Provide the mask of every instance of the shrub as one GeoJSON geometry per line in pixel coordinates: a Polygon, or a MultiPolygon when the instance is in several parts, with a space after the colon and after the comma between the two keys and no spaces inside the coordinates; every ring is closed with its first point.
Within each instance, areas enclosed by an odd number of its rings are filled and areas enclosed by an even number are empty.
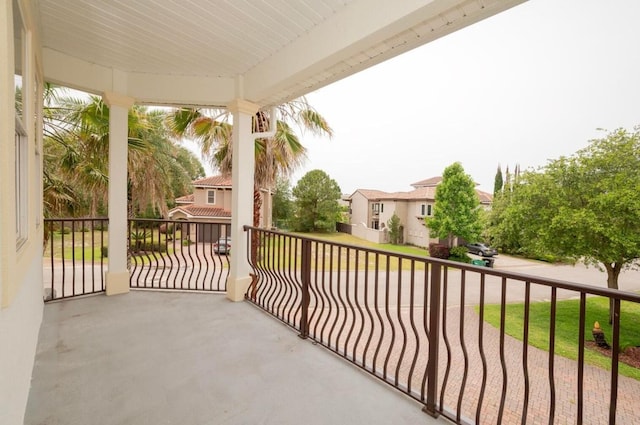
{"type": "Polygon", "coordinates": [[[468,251],[467,247],[461,246],[455,246],[457,247],[452,247],[449,251],[450,256],[449,257],[450,260],[455,261],[466,263],[471,263],[472,259],[467,255],[468,251]]]}
{"type": "Polygon", "coordinates": [[[130,250],[132,253],[143,252],[150,252],[167,253],[167,245],[157,242],[152,243],[150,242],[138,242],[130,245],[130,250]]]}
{"type": "Polygon", "coordinates": [[[108,230],[107,225],[106,223],[103,224],[102,222],[98,222],[94,224],[93,225],[92,227],[94,231],[97,231],[108,230]]]}
{"type": "Polygon", "coordinates": [[[101,249],[101,255],[103,258],[107,258],[108,256],[108,247],[106,246],[102,246],[101,249]]]}
{"type": "Polygon", "coordinates": [[[450,255],[448,247],[442,244],[436,243],[430,243],[429,246],[429,254],[431,257],[443,259],[448,259],[450,255]]]}

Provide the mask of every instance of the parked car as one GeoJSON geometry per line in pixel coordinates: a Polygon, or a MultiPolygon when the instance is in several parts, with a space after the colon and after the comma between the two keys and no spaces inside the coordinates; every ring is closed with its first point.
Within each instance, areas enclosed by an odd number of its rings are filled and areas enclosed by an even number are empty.
{"type": "Polygon", "coordinates": [[[220,238],[218,241],[213,244],[213,249],[214,253],[218,254],[222,254],[226,255],[230,253],[231,247],[231,238],[220,238]]]}
{"type": "Polygon", "coordinates": [[[484,257],[491,257],[498,254],[497,250],[486,245],[482,243],[470,243],[465,245],[468,249],[469,253],[483,256],[484,257]]]}

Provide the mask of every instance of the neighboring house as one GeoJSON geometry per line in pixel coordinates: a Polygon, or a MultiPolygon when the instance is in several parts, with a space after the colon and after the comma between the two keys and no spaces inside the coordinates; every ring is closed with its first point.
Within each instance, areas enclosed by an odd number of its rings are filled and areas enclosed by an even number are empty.
{"type": "MultiPolygon", "coordinates": [[[[222,237],[228,237],[230,233],[232,193],[232,183],[231,176],[218,175],[203,178],[192,182],[194,190],[193,194],[176,198],[176,207],[170,210],[168,214],[169,219],[176,220],[186,220],[198,222],[203,222],[203,224],[192,225],[190,231],[192,235],[197,234],[197,242],[213,242],[222,237]]],[[[270,207],[269,196],[265,196],[268,192],[262,190],[263,200],[261,215],[261,226],[270,223],[270,207]]]]}
{"type": "MultiPolygon", "coordinates": [[[[386,242],[388,236],[386,230],[388,220],[395,214],[399,217],[401,225],[400,242],[426,248],[430,242],[438,242],[438,239],[431,238],[424,221],[425,217],[432,216],[434,210],[436,186],[442,181],[442,177],[433,177],[411,184],[414,190],[406,192],[396,192],[390,193],[377,190],[358,189],[349,197],[352,229],[353,235],[378,243],[386,242]]],[[[490,209],[492,201],[492,195],[476,189],[481,205],[484,209],[490,209]]]]}

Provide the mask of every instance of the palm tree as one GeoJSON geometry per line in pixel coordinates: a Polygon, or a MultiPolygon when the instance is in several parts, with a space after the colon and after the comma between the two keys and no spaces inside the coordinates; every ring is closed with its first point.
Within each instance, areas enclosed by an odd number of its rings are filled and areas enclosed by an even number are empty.
{"type": "MultiPolygon", "coordinates": [[[[255,140],[254,200],[253,223],[256,227],[260,225],[260,213],[262,202],[261,189],[273,189],[277,176],[288,177],[300,167],[306,158],[306,151],[289,122],[302,131],[309,131],[313,134],[332,136],[332,130],[325,119],[303,97],[276,107],[279,118],[276,123],[276,132],[272,138],[260,138],[255,140]]],[[[203,157],[209,160],[211,164],[223,174],[230,174],[232,167],[231,131],[233,126],[229,123],[230,115],[227,110],[213,109],[193,109],[183,108],[175,111],[170,117],[169,126],[177,137],[190,137],[199,143],[203,157]]],[[[270,119],[264,111],[259,111],[253,118],[253,132],[263,132],[270,127],[270,119]]]]}
{"type": "MultiPolygon", "coordinates": [[[[109,136],[109,110],[100,97],[91,96],[87,99],[61,95],[61,89],[48,86],[45,92],[44,159],[45,215],[50,216],[65,213],[75,215],[88,213],[93,215],[107,205],[109,136]]],[[[177,159],[185,153],[171,141],[165,126],[166,112],[158,110],[150,110],[141,106],[135,106],[128,111],[128,176],[131,218],[134,211],[143,211],[150,206],[164,214],[167,209],[167,201],[186,193],[175,193],[174,188],[190,191],[191,173],[184,169],[185,159],[177,159]]]]}

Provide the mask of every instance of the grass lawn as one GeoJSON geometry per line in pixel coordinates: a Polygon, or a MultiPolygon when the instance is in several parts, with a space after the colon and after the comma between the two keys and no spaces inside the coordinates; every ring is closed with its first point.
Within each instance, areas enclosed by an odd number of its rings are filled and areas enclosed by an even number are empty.
{"type": "Polygon", "coordinates": [[[315,238],[325,240],[328,242],[338,243],[354,245],[365,248],[391,251],[403,254],[419,256],[428,256],[428,252],[426,248],[421,248],[413,246],[407,245],[379,244],[358,238],[349,234],[336,232],[337,233],[292,233],[298,236],[315,238]]]}
{"type": "MultiPolygon", "coordinates": [[[[578,359],[578,336],[579,300],[566,300],[557,302],[556,323],[556,353],[564,357],[578,359]]],[[[529,340],[531,345],[544,350],[548,350],[549,338],[550,302],[536,302],[530,304],[530,323],[529,340]]],[[[621,302],[620,348],[623,350],[627,347],[640,345],[640,305],[628,302],[621,302]]],[[[585,329],[585,340],[592,340],[592,329],[595,321],[599,322],[608,342],[612,342],[612,331],[608,321],[609,302],[607,298],[599,297],[588,297],[587,302],[585,329]]],[[[506,333],[515,338],[522,340],[524,317],[524,303],[506,305],[506,333]]],[[[585,348],[585,362],[609,370],[611,367],[611,360],[595,351],[585,348]]],[[[500,305],[486,305],[485,310],[485,321],[498,328],[500,323],[500,305]]],[[[640,370],[620,362],[619,367],[619,374],[640,380],[640,370]]]]}
{"type": "MultiPolygon", "coordinates": [[[[93,241],[91,231],[81,231],[65,233],[64,235],[59,231],[53,232],[53,246],[54,258],[68,260],[72,259],[75,254],[75,260],[81,260],[84,252],[85,261],[94,260],[100,260],[102,257],[102,246],[108,247],[108,231],[95,230],[93,233],[93,241]],[[64,250],[63,247],[63,236],[64,236],[64,250]]],[[[166,235],[154,233],[153,243],[165,245],[166,235]]],[[[44,252],[44,258],[51,258],[51,239],[46,244],[44,252]]],[[[140,238],[137,242],[144,243],[144,242],[151,243],[152,239],[149,233],[147,238],[140,238]]],[[[168,252],[163,255],[173,253],[173,242],[170,240],[167,245],[168,252]]],[[[181,245],[180,237],[180,233],[176,231],[176,249],[181,245]]],[[[146,255],[134,255],[139,258],[145,264],[149,262],[146,255]]],[[[156,251],[156,257],[162,254],[156,251]]],[[[154,256],[149,252],[149,256],[154,256]]],[[[132,243],[136,243],[135,239],[132,243]]]]}
{"type": "MultiPolygon", "coordinates": [[[[426,249],[417,247],[404,245],[378,244],[361,239],[348,234],[335,232],[337,233],[291,233],[292,236],[307,237],[319,239],[328,242],[333,243],[354,245],[362,248],[369,249],[386,250],[401,254],[411,255],[424,257],[428,257],[426,249]]],[[[355,250],[350,250],[342,249],[340,259],[340,270],[346,270],[348,265],[351,270],[357,269],[364,270],[364,260],[365,254],[360,251],[357,263],[355,250]]],[[[378,266],[379,270],[387,270],[387,258],[389,258],[389,271],[396,271],[400,268],[396,257],[383,255],[378,255],[378,266]]],[[[281,266],[287,267],[289,262],[287,250],[280,257],[281,266]]],[[[338,259],[337,255],[338,249],[334,248],[334,254],[332,266],[333,270],[338,270],[338,259]]],[[[270,250],[279,249],[279,238],[272,238],[272,244],[269,248],[270,250]]],[[[375,255],[369,255],[368,263],[371,271],[375,266],[375,255]]],[[[402,270],[410,270],[410,261],[402,261],[402,270]]],[[[325,252],[325,266],[329,268],[329,251],[325,252]]],[[[415,270],[424,270],[424,263],[416,263],[415,270]]],[[[311,255],[315,257],[315,251],[311,255]]],[[[315,265],[316,264],[312,264],[312,269],[315,265]]]]}
{"type": "MultiPolygon", "coordinates": [[[[73,254],[78,259],[82,259],[83,251],[85,260],[93,259],[98,260],[102,258],[101,246],[108,246],[108,231],[103,231],[95,230],[93,234],[93,242],[92,239],[92,234],[89,230],[85,232],[79,231],[62,235],[58,230],[53,233],[53,248],[54,258],[59,259],[71,259],[73,254]],[[63,235],[64,237],[64,251],[63,248],[63,235]],[[72,241],[74,244],[72,247],[72,241]]],[[[45,246],[44,257],[51,258],[52,241],[48,240],[45,246]]]]}

